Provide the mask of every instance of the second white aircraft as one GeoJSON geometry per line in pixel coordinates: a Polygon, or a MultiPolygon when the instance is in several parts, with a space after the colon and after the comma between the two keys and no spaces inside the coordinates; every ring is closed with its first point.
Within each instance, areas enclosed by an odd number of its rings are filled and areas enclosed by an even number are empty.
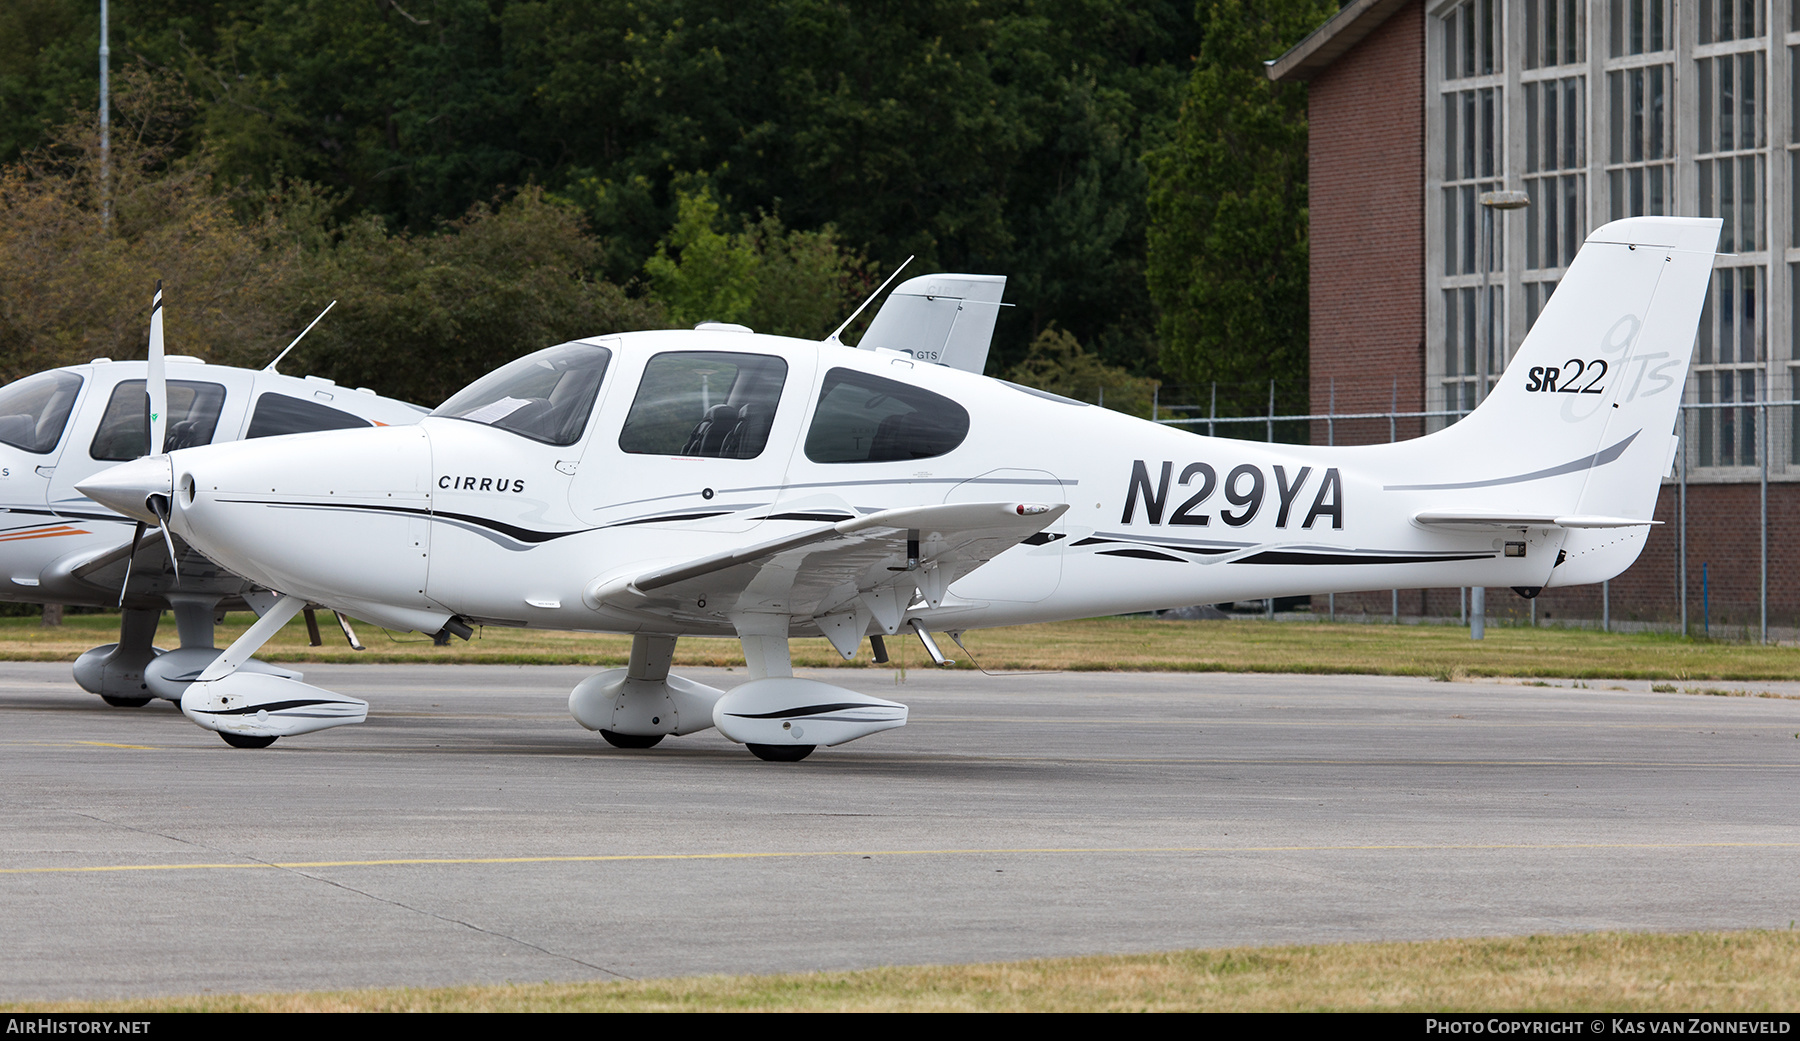
{"type": "MultiPolygon", "coordinates": [[[[187,449],[128,463],[81,484],[91,498],[173,530],[221,565],[285,595],[182,694],[183,713],[243,746],[364,719],[365,702],[291,679],[235,669],[309,600],[390,628],[463,632],[475,624],[635,633],[630,667],[598,673],[571,692],[572,715],[617,745],[637,748],[713,726],[765,759],[786,759],[905,724],[906,706],[791,674],[788,639],[824,635],[848,658],[884,635],[943,632],[1233,600],[1392,587],[1510,586],[1523,592],[1606,580],[1636,560],[1677,445],[1673,432],[1720,222],[1650,216],[1595,230],[1484,404],[1450,429],[1411,441],[1354,447],[1263,444],[1193,435],[960,370],[939,329],[908,345],[872,330],[859,349],[716,326],[578,340],[524,357],[473,383],[416,426],[338,431],[187,449]],[[670,674],[674,644],[684,634],[741,639],[751,680],[727,692],[670,674]]],[[[992,305],[971,291],[966,314],[992,305]]]]}

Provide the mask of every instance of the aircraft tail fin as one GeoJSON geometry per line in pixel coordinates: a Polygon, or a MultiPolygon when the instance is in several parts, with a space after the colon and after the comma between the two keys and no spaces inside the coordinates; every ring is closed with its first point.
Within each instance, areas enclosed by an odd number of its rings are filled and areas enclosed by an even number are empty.
{"type": "Polygon", "coordinates": [[[918,361],[940,364],[979,374],[983,372],[998,314],[1006,280],[1005,276],[972,274],[936,273],[912,278],[898,286],[872,320],[870,327],[856,346],[863,349],[884,348],[908,352],[918,361]]]}
{"type": "MultiPolygon", "coordinates": [[[[1434,492],[1426,507],[1608,517],[1646,522],[1652,517],[1661,480],[1670,470],[1677,442],[1673,434],[1711,273],[1721,221],[1714,219],[1638,217],[1608,223],[1590,235],[1520,347],[1476,411],[1440,434],[1421,440],[1434,460],[1453,460],[1446,475],[1440,462],[1436,481],[1388,487],[1390,491],[1434,492]]],[[[1642,547],[1648,527],[1572,531],[1553,585],[1600,581],[1628,567],[1642,547]]]]}

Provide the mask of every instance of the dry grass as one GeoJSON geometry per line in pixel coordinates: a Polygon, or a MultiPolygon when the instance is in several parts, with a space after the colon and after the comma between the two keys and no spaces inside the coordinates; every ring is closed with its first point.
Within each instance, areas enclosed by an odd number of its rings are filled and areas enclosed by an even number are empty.
{"type": "MultiPolygon", "coordinates": [[[[975,631],[964,637],[982,667],[992,670],[1089,670],[1338,673],[1428,676],[1445,680],[1486,677],[1670,680],[1779,680],[1800,678],[1800,654],[1794,648],[1690,639],[1658,634],[1616,634],[1548,628],[1489,628],[1485,641],[1474,642],[1458,627],[1266,622],[1251,620],[1184,622],[1124,617],[975,631]]],[[[628,657],[630,637],[487,628],[472,641],[438,648],[419,634],[391,635],[369,626],[358,627],[367,652],[351,652],[327,614],[323,620],[324,647],[309,647],[301,620],[291,623],[259,656],[279,662],[369,662],[623,665],[628,657]]],[[[61,628],[44,630],[31,618],[0,619],[0,660],[72,660],[88,648],[116,639],[116,616],[72,615],[61,628]]],[[[678,666],[742,666],[741,650],[735,640],[689,638],[677,645],[678,666]]],[[[846,664],[823,639],[793,641],[795,664],[808,667],[868,667],[868,650],[846,664]]],[[[915,668],[929,665],[916,641],[895,636],[888,643],[898,665],[915,668]]],[[[243,631],[252,617],[234,613],[217,633],[221,646],[243,631]]],[[[165,616],[160,645],[174,646],[173,617],[165,616]]],[[[944,641],[945,650],[969,668],[968,657],[944,641]]]]}
{"type": "Polygon", "coordinates": [[[1083,957],[968,966],[890,967],[863,971],[642,981],[210,996],[106,1002],[0,1005],[0,1011],[1278,1011],[1313,1010],[1406,1011],[1782,1011],[1800,1007],[1800,934],[1791,930],[1667,935],[1611,934],[1191,951],[1144,955],[1083,957]]]}

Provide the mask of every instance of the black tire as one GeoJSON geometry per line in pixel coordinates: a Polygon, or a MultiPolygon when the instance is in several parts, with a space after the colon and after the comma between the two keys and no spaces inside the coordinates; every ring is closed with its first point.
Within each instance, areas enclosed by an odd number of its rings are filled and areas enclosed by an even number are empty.
{"type": "Polygon", "coordinates": [[[108,695],[101,695],[103,701],[110,706],[121,708],[138,708],[146,705],[153,699],[149,697],[124,697],[108,695]]]}
{"type": "Polygon", "coordinates": [[[258,749],[270,746],[278,739],[273,736],[258,736],[238,734],[220,731],[220,736],[227,744],[235,748],[246,749],[258,749]]]}
{"type": "Polygon", "coordinates": [[[623,734],[601,729],[600,734],[612,746],[624,749],[647,749],[655,746],[662,740],[665,735],[637,735],[623,734]]]}
{"type": "Polygon", "coordinates": [[[761,760],[773,762],[797,762],[803,760],[813,752],[816,746],[812,745],[772,745],[752,743],[745,745],[751,753],[761,760]]]}

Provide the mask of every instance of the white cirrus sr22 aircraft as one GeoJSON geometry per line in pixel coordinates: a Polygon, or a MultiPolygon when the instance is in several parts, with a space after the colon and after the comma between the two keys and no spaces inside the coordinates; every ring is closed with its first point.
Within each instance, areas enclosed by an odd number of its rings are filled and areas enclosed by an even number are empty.
{"type": "MultiPolygon", "coordinates": [[[[142,707],[155,696],[178,701],[189,683],[219,652],[213,641],[215,617],[226,608],[265,608],[277,600],[274,594],[218,566],[150,520],[146,523],[118,515],[79,492],[76,485],[119,462],[144,457],[154,442],[159,452],[240,439],[257,439],[296,432],[416,423],[424,413],[415,406],[313,377],[286,377],[271,364],[259,371],[211,364],[190,356],[164,356],[161,285],[151,306],[149,361],[114,361],[104,358],[34,374],[0,388],[0,601],[122,608],[120,640],[85,652],[73,666],[77,683],[118,707],[142,707]],[[181,647],[168,654],[152,645],[162,612],[169,608],[175,614],[181,647]]],[[[298,679],[301,674],[252,660],[245,667],[298,679]]]]}
{"type": "Polygon", "coordinates": [[[1674,425],[1719,231],[1719,221],[1653,217],[1618,221],[1593,232],[1486,402],[1448,430],[1406,442],[1347,448],[1205,438],[980,376],[1001,280],[988,276],[927,275],[900,286],[857,347],[758,335],[735,325],[597,337],[542,350],[489,373],[414,426],[334,431],[178,450],[124,464],[81,483],[87,495],[153,525],[160,519],[204,554],[284,596],[184,691],[182,712],[239,747],[365,719],[367,703],[283,677],[236,668],[309,600],[388,627],[466,633],[473,624],[634,633],[630,665],[589,677],[570,694],[571,714],[618,746],[641,747],[712,726],[764,759],[787,760],[906,723],[906,706],[791,674],[788,639],[824,635],[845,657],[909,628],[938,656],[928,634],[1221,601],[1390,587],[1500,586],[1522,591],[1603,581],[1631,565],[1644,545],[1660,483],[1675,455],[1674,425]],[[669,673],[674,644],[680,636],[736,636],[744,648],[750,680],[726,692],[669,673]]]}

